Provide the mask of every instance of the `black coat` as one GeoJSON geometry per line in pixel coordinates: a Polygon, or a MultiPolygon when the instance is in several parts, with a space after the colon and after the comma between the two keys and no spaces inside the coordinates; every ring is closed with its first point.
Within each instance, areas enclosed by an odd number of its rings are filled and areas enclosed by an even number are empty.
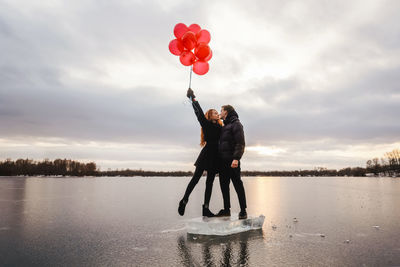
{"type": "Polygon", "coordinates": [[[217,172],[219,164],[218,159],[218,144],[221,132],[222,126],[217,123],[213,123],[212,121],[208,121],[205,117],[204,113],[198,101],[193,101],[192,105],[197,118],[203,130],[204,137],[206,144],[201,151],[194,165],[198,167],[203,168],[208,171],[213,171],[217,172]]]}
{"type": "Polygon", "coordinates": [[[224,121],[224,126],[222,129],[219,144],[219,155],[223,161],[231,161],[235,159],[240,160],[244,152],[245,145],[245,141],[243,127],[239,120],[238,115],[235,111],[231,111],[228,115],[224,121]]]}

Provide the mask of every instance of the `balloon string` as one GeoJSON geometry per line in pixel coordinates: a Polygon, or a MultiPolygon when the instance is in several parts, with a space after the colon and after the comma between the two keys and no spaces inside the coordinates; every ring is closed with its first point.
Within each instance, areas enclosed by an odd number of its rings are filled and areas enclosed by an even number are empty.
{"type": "Polygon", "coordinates": [[[191,88],[192,72],[192,68],[193,68],[191,65],[190,73],[190,77],[189,88],[191,88]]]}

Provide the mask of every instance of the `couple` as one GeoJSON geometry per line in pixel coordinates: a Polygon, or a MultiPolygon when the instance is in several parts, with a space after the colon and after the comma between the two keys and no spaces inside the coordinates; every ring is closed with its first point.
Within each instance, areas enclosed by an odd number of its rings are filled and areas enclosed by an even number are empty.
{"type": "Polygon", "coordinates": [[[179,204],[178,213],[183,216],[191,193],[206,169],[207,173],[205,196],[202,215],[207,217],[211,217],[215,216],[219,217],[230,216],[230,192],[229,188],[231,179],[238,196],[240,207],[239,219],[247,219],[245,190],[240,175],[240,160],[244,152],[245,144],[243,127],[238,118],[238,115],[232,106],[228,105],[222,106],[220,115],[215,109],[210,109],[204,114],[195,96],[193,90],[189,88],[187,92],[187,97],[191,99],[193,108],[201,127],[201,143],[202,149],[195,164],[196,168],[193,176],[187,187],[185,194],[179,204]],[[219,173],[220,188],[222,192],[224,204],[224,209],[220,210],[218,214],[214,215],[209,209],[209,204],[211,196],[214,179],[217,173],[219,173]]]}

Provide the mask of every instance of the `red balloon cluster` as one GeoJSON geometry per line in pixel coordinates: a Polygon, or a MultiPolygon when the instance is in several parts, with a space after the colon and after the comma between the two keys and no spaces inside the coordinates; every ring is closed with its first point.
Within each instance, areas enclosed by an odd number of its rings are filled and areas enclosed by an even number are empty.
{"type": "Polygon", "coordinates": [[[180,62],[185,66],[189,66],[193,65],[193,71],[199,75],[203,75],[207,73],[209,69],[209,65],[208,61],[212,58],[212,52],[208,44],[211,39],[210,33],[206,30],[201,28],[198,24],[193,24],[188,27],[182,23],[178,23],[174,28],[174,34],[176,38],[169,43],[169,49],[171,53],[180,57],[180,62]]]}

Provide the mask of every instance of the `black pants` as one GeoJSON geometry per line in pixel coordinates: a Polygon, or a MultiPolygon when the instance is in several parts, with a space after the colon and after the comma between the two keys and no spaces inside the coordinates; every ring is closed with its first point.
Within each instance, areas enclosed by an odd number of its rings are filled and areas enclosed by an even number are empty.
{"type": "MultiPolygon", "coordinates": [[[[204,171],[204,168],[198,167],[196,167],[194,174],[186,189],[185,194],[183,198],[187,203],[189,198],[189,197],[194,188],[199,181],[204,171]]],[[[212,171],[207,171],[206,187],[205,192],[204,201],[204,205],[208,207],[209,205],[210,199],[211,197],[213,184],[216,173],[212,171]]]]}
{"type": "Polygon", "coordinates": [[[241,179],[240,172],[241,172],[240,165],[236,168],[231,168],[232,161],[222,161],[221,166],[219,177],[220,185],[223,197],[224,203],[224,209],[230,209],[230,190],[229,188],[231,179],[238,197],[239,202],[241,210],[245,210],[247,206],[246,205],[246,198],[243,183],[241,179]]]}

